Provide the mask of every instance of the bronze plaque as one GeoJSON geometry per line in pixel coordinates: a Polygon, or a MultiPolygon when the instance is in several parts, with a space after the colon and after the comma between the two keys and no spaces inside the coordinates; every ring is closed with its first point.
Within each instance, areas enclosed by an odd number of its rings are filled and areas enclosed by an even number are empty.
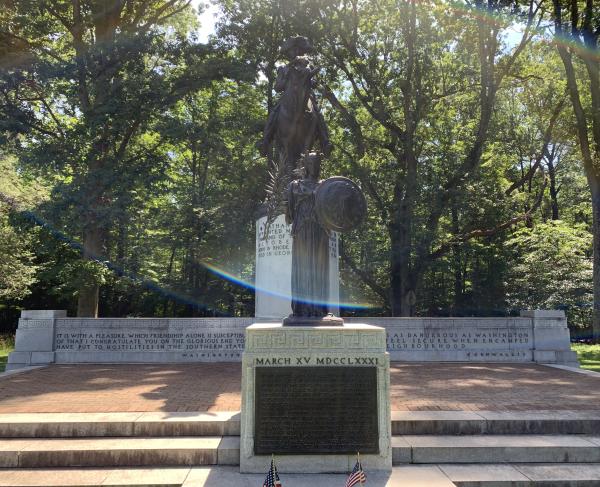
{"type": "Polygon", "coordinates": [[[255,424],[254,447],[255,454],[318,454],[375,453],[379,453],[377,394],[377,367],[256,367],[255,372],[255,424]]]}

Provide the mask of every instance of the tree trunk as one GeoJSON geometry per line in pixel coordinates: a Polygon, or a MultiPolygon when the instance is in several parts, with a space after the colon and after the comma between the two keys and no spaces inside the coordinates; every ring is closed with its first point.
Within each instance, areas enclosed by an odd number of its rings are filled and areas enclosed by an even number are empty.
{"type": "Polygon", "coordinates": [[[600,340],[600,178],[596,178],[590,186],[592,199],[593,221],[593,278],[594,286],[593,295],[594,299],[593,308],[592,333],[592,337],[594,341],[600,340]]]}
{"type": "MultiPolygon", "coordinates": [[[[583,58],[589,77],[589,88],[592,100],[592,115],[590,124],[582,104],[572,56],[574,52],[559,42],[556,46],[565,70],[567,86],[576,121],[576,126],[584,167],[592,198],[593,224],[593,279],[594,295],[592,331],[594,341],[600,341],[600,162],[600,73],[597,61],[583,58]],[[591,134],[595,147],[591,148],[589,128],[591,124],[591,134]]],[[[576,11],[572,11],[571,29],[564,23],[561,1],[553,0],[555,36],[560,37],[567,35],[578,45],[592,49],[597,49],[598,28],[592,28],[592,0],[586,2],[585,17],[581,23],[581,29],[577,26],[580,22],[579,16],[576,11]],[[579,36],[580,31],[586,41],[583,45],[579,36]]]]}
{"type": "Polygon", "coordinates": [[[410,267],[410,244],[407,243],[407,233],[395,227],[390,233],[391,241],[391,277],[390,281],[391,287],[391,304],[392,316],[408,317],[412,315],[412,308],[415,294],[409,283],[410,267]]]}
{"type": "MultiPolygon", "coordinates": [[[[459,243],[452,245],[452,249],[454,280],[454,290],[453,315],[455,316],[459,315],[463,299],[463,279],[462,264],[463,260],[462,253],[462,247],[459,243]]],[[[459,222],[458,211],[454,204],[451,209],[452,225],[452,230],[455,236],[459,234],[459,222]]]]}
{"type": "MultiPolygon", "coordinates": [[[[99,289],[98,282],[88,282],[81,283],[78,294],[78,298],[77,317],[98,317],[99,289]]],[[[95,260],[100,258],[103,253],[104,241],[102,229],[97,225],[91,224],[84,230],[83,247],[83,257],[87,260],[95,260]]]]}
{"type": "MultiPolygon", "coordinates": [[[[600,339],[600,174],[590,146],[588,135],[587,119],[581,101],[575,75],[571,54],[565,47],[558,45],[557,49],[564,65],[568,88],[576,120],[576,124],[584,168],[590,189],[592,199],[593,221],[593,285],[594,289],[593,320],[592,324],[593,340],[596,341],[600,339]]],[[[591,86],[592,91],[597,87],[591,86]]]]}
{"type": "Polygon", "coordinates": [[[549,188],[551,203],[552,220],[559,220],[559,208],[557,196],[558,194],[558,190],[556,182],[556,168],[554,164],[554,151],[548,156],[547,165],[548,172],[550,183],[549,188]]]}
{"type": "Polygon", "coordinates": [[[406,42],[407,46],[407,61],[406,76],[402,88],[403,115],[405,126],[404,138],[401,151],[394,151],[400,167],[405,163],[406,171],[404,177],[400,176],[395,184],[390,227],[391,252],[392,256],[391,269],[391,307],[393,316],[408,317],[414,315],[414,305],[416,300],[415,287],[417,280],[413,274],[411,262],[414,241],[413,228],[417,186],[417,156],[415,150],[415,135],[418,122],[417,108],[415,104],[416,91],[420,84],[420,80],[416,74],[416,31],[417,25],[415,5],[413,1],[409,6],[409,29],[406,42]]]}

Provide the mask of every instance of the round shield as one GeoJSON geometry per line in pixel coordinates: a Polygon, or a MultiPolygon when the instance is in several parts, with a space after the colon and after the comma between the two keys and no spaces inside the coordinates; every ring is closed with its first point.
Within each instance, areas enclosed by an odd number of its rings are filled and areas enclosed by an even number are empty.
{"type": "Polygon", "coordinates": [[[339,176],[335,176],[322,181],[317,188],[315,198],[315,209],[320,221],[324,227],[330,230],[343,233],[350,231],[355,228],[362,222],[366,215],[367,207],[365,198],[360,188],[351,180],[347,178],[339,176]]]}

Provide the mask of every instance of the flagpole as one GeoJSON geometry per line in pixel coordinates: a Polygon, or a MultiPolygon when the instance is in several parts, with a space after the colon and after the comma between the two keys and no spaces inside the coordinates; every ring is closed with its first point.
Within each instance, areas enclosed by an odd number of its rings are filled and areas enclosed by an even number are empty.
{"type": "MultiPolygon", "coordinates": [[[[362,468],[362,464],[360,462],[360,454],[361,453],[357,452],[357,460],[359,464],[361,472],[364,472],[362,468]]],[[[363,486],[364,484],[362,480],[362,475],[360,475],[359,478],[360,485],[363,486]]]]}

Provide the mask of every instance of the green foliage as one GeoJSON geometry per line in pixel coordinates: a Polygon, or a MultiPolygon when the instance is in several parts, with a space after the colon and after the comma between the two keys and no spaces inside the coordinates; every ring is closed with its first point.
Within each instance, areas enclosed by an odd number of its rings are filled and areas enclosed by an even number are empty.
{"type": "Polygon", "coordinates": [[[23,175],[18,176],[16,159],[0,152],[0,173],[2,177],[0,181],[0,302],[22,299],[30,294],[32,285],[37,279],[37,273],[40,267],[36,262],[34,250],[37,239],[37,232],[33,231],[20,214],[20,203],[25,202],[31,206],[43,200],[45,192],[43,185],[29,179],[23,175]]]}
{"type": "Polygon", "coordinates": [[[580,343],[573,343],[572,348],[577,354],[578,358],[580,362],[581,368],[598,372],[600,372],[600,345],[591,345],[580,343]]]}
{"type": "Polygon", "coordinates": [[[14,335],[0,334],[0,373],[4,372],[8,359],[8,355],[14,348],[14,342],[15,338],[14,335]]]}
{"type": "Polygon", "coordinates": [[[34,263],[34,255],[31,248],[31,238],[26,232],[19,232],[14,227],[9,224],[9,218],[0,205],[0,300],[22,299],[30,293],[30,287],[36,280],[36,275],[37,267],[34,263]]]}
{"type": "Polygon", "coordinates": [[[72,314],[78,294],[100,287],[100,314],[118,316],[253,315],[253,291],[221,277],[228,273],[248,283],[253,281],[254,245],[254,213],[264,197],[267,163],[254,148],[274,99],[272,89],[282,41],[291,35],[308,34],[317,46],[316,63],[322,68],[315,87],[336,148],[323,169],[324,177],[340,173],[360,182],[367,196],[370,211],[365,225],[343,238],[342,300],[373,304],[366,314],[390,314],[394,308],[394,288],[408,289],[410,312],[425,315],[507,314],[521,308],[565,307],[572,325],[587,327],[592,293],[590,256],[592,213],[571,111],[560,105],[565,87],[558,56],[543,38],[536,37],[519,52],[514,40],[514,21],[504,3],[495,1],[483,21],[479,11],[461,3],[385,1],[375,2],[218,0],[223,11],[214,40],[206,45],[196,42],[197,18],[184,1],[119,2],[123,12],[117,19],[96,0],[1,3],[0,17],[0,141],[4,147],[0,161],[0,192],[11,202],[0,220],[0,290],[0,304],[12,307],[67,307],[72,314]],[[98,255],[82,260],[82,246],[98,255]],[[73,7],[82,4],[80,25],[73,7]],[[481,44],[490,51],[482,59],[481,44]]]}
{"type": "Polygon", "coordinates": [[[506,284],[507,288],[507,299],[510,306],[519,309],[531,308],[554,309],[564,309],[568,312],[571,324],[584,327],[589,321],[592,284],[591,234],[582,225],[572,226],[560,220],[538,224],[533,228],[524,228],[516,232],[506,243],[511,252],[513,265],[510,270],[506,284]]]}

